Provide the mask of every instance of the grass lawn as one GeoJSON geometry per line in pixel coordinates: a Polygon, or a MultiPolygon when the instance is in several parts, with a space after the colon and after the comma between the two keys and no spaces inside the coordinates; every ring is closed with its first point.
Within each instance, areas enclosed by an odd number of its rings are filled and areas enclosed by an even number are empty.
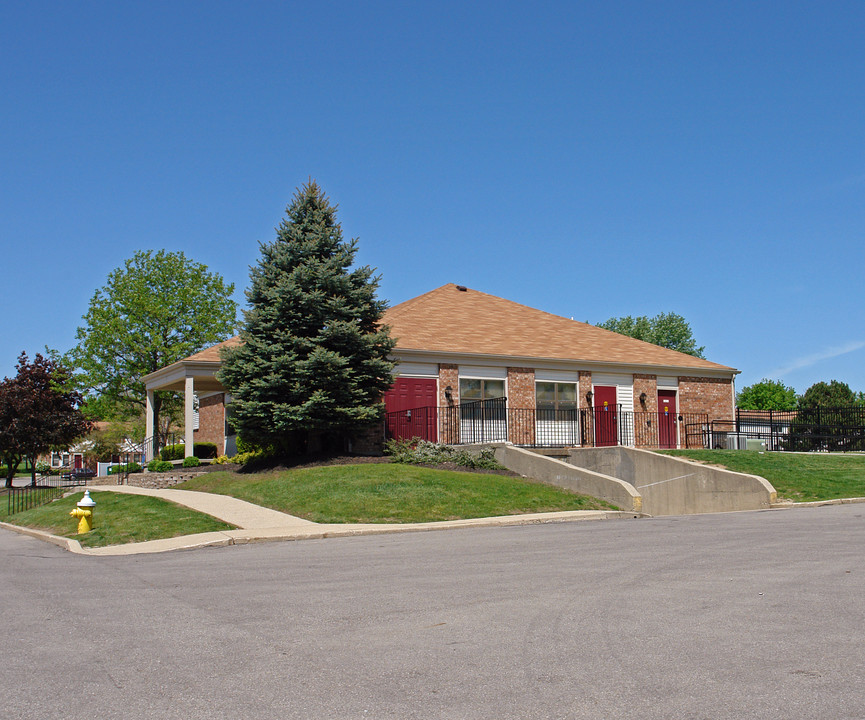
{"type": "Polygon", "coordinates": [[[68,515],[82,498],[84,493],[77,493],[42,506],[8,516],[5,515],[5,504],[0,520],[14,524],[46,531],[59,536],[75,538],[85,547],[97,547],[166,538],[205,532],[234,529],[234,526],[202,513],[157,498],[108,492],[92,493],[96,504],[94,519],[94,529],[89,533],[77,535],[78,520],[68,515]]]}
{"type": "Polygon", "coordinates": [[[776,489],[779,497],[798,502],[854,497],[865,497],[865,455],[819,454],[809,454],[723,450],[669,450],[662,453],[723,466],[734,471],[758,475],[769,481],[776,489]]]}
{"type": "Polygon", "coordinates": [[[616,509],[603,501],[548,485],[510,476],[448,471],[395,463],[322,466],[251,475],[216,472],[201,475],[177,486],[182,489],[224,494],[320,523],[411,523],[553,511],[576,510],[616,509]]]}

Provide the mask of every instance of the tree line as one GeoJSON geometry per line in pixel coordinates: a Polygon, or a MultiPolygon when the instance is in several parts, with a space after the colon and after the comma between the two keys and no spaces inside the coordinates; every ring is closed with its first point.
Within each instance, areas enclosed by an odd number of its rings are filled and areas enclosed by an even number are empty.
{"type": "Polygon", "coordinates": [[[822,381],[815,383],[799,396],[794,388],[786,385],[781,381],[764,378],[760,381],[744,388],[737,394],[737,408],[745,410],[760,410],[789,411],[819,408],[844,408],[865,407],[865,393],[852,391],[848,384],[834,379],[828,382],[822,381]]]}

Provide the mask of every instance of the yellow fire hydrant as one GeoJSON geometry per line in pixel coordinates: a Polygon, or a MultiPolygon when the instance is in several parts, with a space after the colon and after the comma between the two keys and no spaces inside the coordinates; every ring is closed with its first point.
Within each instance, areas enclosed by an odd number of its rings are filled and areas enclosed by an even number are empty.
{"type": "Polygon", "coordinates": [[[90,496],[89,490],[86,490],[83,499],[77,503],[77,508],[70,512],[71,516],[79,519],[78,530],[78,535],[92,531],[92,526],[93,514],[96,503],[90,496]]]}

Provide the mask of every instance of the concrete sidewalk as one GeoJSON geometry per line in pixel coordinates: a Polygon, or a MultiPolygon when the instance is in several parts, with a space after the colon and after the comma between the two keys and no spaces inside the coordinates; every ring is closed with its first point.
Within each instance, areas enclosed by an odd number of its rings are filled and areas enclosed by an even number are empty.
{"type": "Polygon", "coordinates": [[[97,548],[85,548],[76,540],[0,522],[1,527],[42,539],[65,548],[74,553],[97,556],[116,555],[129,555],[282,540],[318,539],[362,535],[441,530],[469,527],[492,527],[639,517],[633,513],[616,511],[574,511],[528,514],[449,521],[408,524],[319,524],[228,496],[210,493],[170,489],[149,489],[130,486],[91,486],[91,495],[101,492],[116,492],[158,497],[207,514],[237,526],[237,530],[213,532],[135,543],[97,548]]]}

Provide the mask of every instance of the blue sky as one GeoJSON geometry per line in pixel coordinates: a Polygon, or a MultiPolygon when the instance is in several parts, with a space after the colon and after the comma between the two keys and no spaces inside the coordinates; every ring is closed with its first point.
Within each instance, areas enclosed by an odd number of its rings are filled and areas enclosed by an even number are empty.
{"type": "Polygon", "coordinates": [[[837,379],[865,391],[865,242],[865,3],[857,2],[434,3],[358,2],[139,3],[11,1],[0,7],[0,240],[3,251],[0,375],[12,374],[20,350],[69,349],[91,297],[112,270],[140,249],[180,250],[235,283],[240,303],[261,241],[270,241],[297,186],[314,177],[337,205],[345,236],[359,238],[359,261],[379,269],[381,296],[395,304],[451,281],[558,314],[596,323],[613,316],[678,312],[688,320],[709,359],[739,368],[738,388],[768,375],[802,391],[815,381],[837,379]]]}

